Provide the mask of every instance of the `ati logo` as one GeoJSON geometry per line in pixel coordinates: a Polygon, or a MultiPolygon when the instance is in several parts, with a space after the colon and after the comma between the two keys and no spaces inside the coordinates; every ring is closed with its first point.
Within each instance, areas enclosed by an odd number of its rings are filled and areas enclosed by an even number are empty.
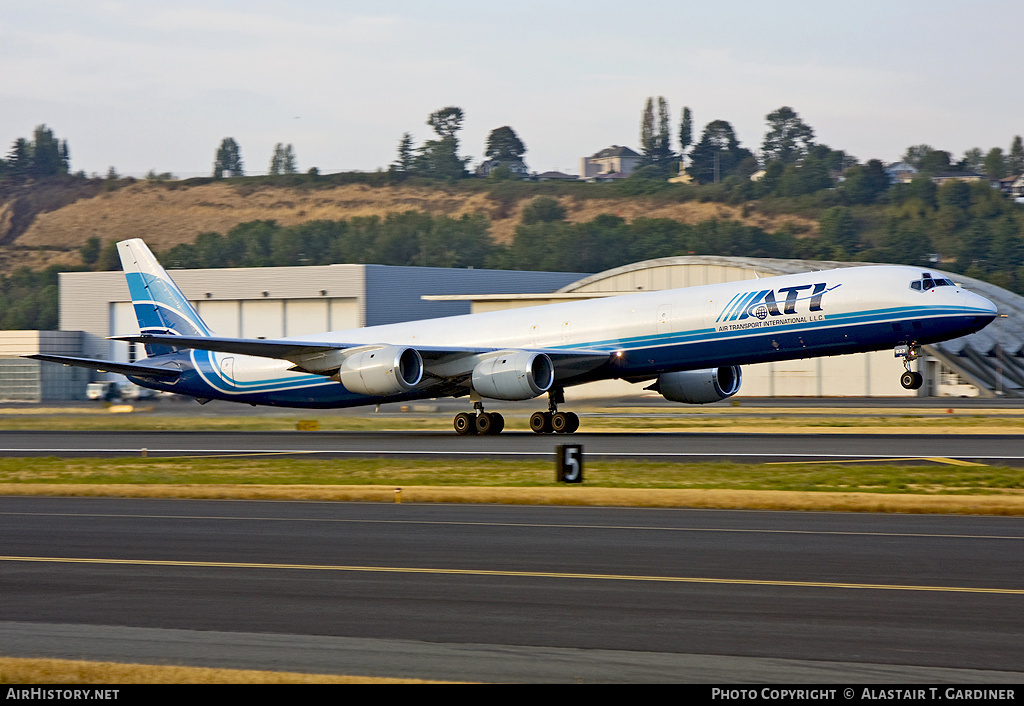
{"type": "Polygon", "coordinates": [[[741,293],[732,298],[716,321],[718,323],[744,320],[753,317],[762,320],[772,317],[797,314],[797,303],[809,300],[810,304],[806,312],[817,312],[822,310],[821,302],[824,294],[833,290],[840,285],[829,288],[826,283],[818,283],[811,285],[804,285],[741,293]]]}

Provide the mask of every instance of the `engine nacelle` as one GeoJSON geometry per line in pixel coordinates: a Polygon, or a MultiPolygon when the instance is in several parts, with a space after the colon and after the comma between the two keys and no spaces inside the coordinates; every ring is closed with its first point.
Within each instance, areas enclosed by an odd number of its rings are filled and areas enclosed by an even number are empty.
{"type": "Polygon", "coordinates": [[[551,360],[546,354],[526,351],[509,351],[481,361],[472,372],[472,388],[483,397],[506,400],[524,400],[533,398],[549,390],[554,380],[554,368],[551,360]]]}
{"type": "Polygon", "coordinates": [[[420,383],[423,373],[423,364],[421,356],[415,349],[398,346],[384,346],[354,351],[345,357],[338,372],[333,378],[342,383],[347,390],[355,393],[372,396],[379,396],[397,394],[411,390],[420,383]]]}
{"type": "Polygon", "coordinates": [[[739,366],[729,366],[702,370],[682,371],[661,374],[654,385],[649,388],[658,391],[662,396],[671,401],[693,404],[703,404],[723,400],[735,394],[740,389],[742,378],[739,366]]]}

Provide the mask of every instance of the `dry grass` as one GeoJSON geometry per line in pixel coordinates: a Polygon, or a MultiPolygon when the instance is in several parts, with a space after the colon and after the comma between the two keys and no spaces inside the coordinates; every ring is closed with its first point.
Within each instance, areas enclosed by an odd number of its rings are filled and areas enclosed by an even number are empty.
{"type": "Polygon", "coordinates": [[[0,684],[30,684],[34,685],[53,684],[97,685],[162,684],[312,684],[316,683],[347,684],[377,683],[382,684],[413,683],[436,683],[422,680],[373,678],[369,677],[246,670],[220,669],[174,666],[127,664],[104,662],[50,659],[0,658],[0,684]]]}
{"type": "Polygon", "coordinates": [[[926,494],[709,489],[608,488],[579,486],[549,487],[467,487],[445,486],[334,485],[130,484],[98,484],[0,483],[0,494],[88,497],[123,497],[361,502],[444,503],[478,503],[665,508],[743,509],[789,511],[879,512],[917,514],[969,514],[1015,516],[1024,515],[1024,494],[1014,493],[995,495],[930,495],[926,494]]]}
{"type": "MultiPolygon", "coordinates": [[[[77,202],[51,212],[40,214],[16,243],[20,246],[64,249],[78,246],[94,235],[105,243],[132,237],[143,237],[154,250],[163,250],[184,242],[191,242],[203,231],[225,233],[237,224],[260,219],[272,219],[286,226],[317,219],[335,220],[413,210],[454,217],[481,212],[492,219],[492,237],[499,243],[509,242],[528,199],[521,201],[503,218],[499,218],[502,208],[485,193],[460,192],[428,187],[403,185],[378,187],[354,184],[314,190],[259,185],[243,192],[231,184],[221,183],[171,189],[159,184],[141,183],[77,202]]],[[[641,198],[623,199],[574,199],[562,197],[570,221],[587,221],[602,213],[613,213],[629,221],[639,217],[665,217],[692,224],[713,218],[732,219],[773,231],[788,223],[808,232],[816,232],[816,221],[791,215],[777,216],[753,212],[745,215],[740,207],[716,203],[655,204],[641,198]]]]}

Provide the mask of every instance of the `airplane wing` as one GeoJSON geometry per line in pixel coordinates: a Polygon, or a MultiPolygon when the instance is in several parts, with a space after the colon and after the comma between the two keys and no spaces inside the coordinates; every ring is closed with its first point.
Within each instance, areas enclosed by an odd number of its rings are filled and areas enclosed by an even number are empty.
{"type": "MultiPolygon", "coordinates": [[[[115,340],[261,357],[285,360],[295,363],[295,369],[316,374],[333,374],[339,365],[324,365],[321,361],[330,354],[358,348],[367,348],[367,343],[322,342],[288,339],[244,339],[206,336],[186,336],[167,334],[147,334],[111,337],[115,340]]],[[[441,379],[463,376],[472,371],[473,361],[508,350],[507,348],[412,346],[423,358],[425,369],[441,379]]],[[[521,350],[546,354],[552,360],[557,378],[562,379],[584,374],[608,362],[614,354],[606,350],[529,348],[521,350]]]]}
{"type": "Polygon", "coordinates": [[[142,363],[126,363],[85,358],[52,355],[36,354],[23,357],[96,370],[100,372],[107,372],[159,380],[171,380],[180,377],[181,370],[175,366],[150,365],[142,363]]]}

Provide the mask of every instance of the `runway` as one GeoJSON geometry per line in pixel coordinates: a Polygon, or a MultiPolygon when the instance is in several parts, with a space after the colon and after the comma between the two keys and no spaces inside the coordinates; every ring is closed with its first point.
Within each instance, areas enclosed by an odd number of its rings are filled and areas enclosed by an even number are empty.
{"type": "Polygon", "coordinates": [[[581,444],[589,457],[680,461],[723,460],[747,462],[945,459],[1024,467],[1024,439],[1021,435],[893,434],[831,434],[659,433],[580,433],[569,435],[538,435],[528,432],[507,432],[497,436],[458,436],[451,432],[212,432],[130,431],[124,432],[0,431],[0,456],[101,456],[139,455],[144,448],[148,455],[246,454],[250,453],[313,454],[328,458],[352,456],[448,458],[490,457],[523,458],[552,456],[558,444],[581,444]]]}
{"type": "Polygon", "coordinates": [[[1024,525],[1019,518],[490,506],[0,497],[0,652],[10,656],[38,655],[474,681],[587,682],[1020,682],[1024,675],[1024,583],[1017,560],[1024,545],[1024,525]]]}

